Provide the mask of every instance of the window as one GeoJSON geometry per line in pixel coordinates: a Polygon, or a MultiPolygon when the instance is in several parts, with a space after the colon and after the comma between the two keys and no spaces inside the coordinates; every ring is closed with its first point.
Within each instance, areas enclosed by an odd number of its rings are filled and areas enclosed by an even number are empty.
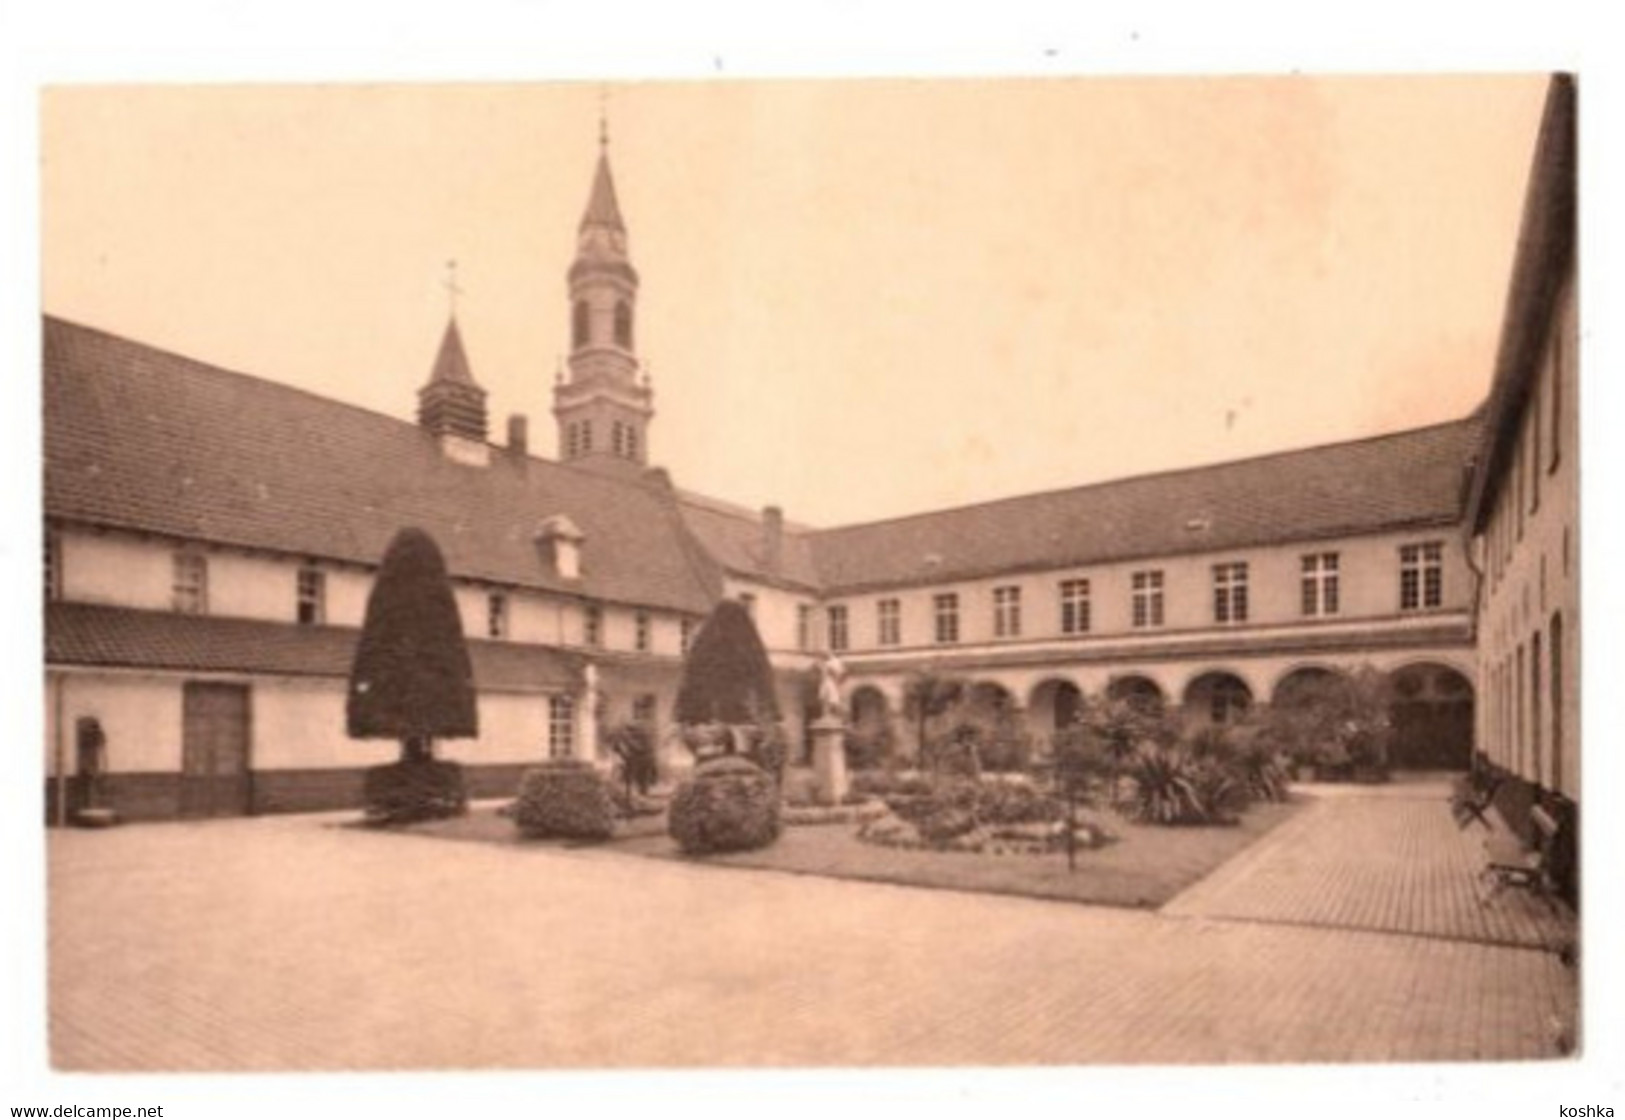
{"type": "Polygon", "coordinates": [[[844,605],[831,605],[827,610],[828,635],[829,649],[834,652],[846,651],[849,643],[848,608],[844,605]]]}
{"type": "Polygon", "coordinates": [[[634,618],[635,631],[634,636],[634,647],[637,652],[649,652],[651,645],[651,620],[647,611],[637,611],[634,618]]]}
{"type": "Polygon", "coordinates": [[[296,578],[296,621],[302,625],[322,625],[325,621],[325,573],[312,565],[306,565],[298,570],[296,578]]]}
{"type": "Polygon", "coordinates": [[[1550,430],[1548,471],[1555,471],[1559,465],[1560,457],[1561,412],[1563,372],[1563,328],[1561,320],[1552,331],[1551,396],[1549,412],[1550,430]]]}
{"type": "Polygon", "coordinates": [[[1163,573],[1160,569],[1133,572],[1131,577],[1132,597],[1132,624],[1134,628],[1157,627],[1163,625],[1163,573]]]}
{"type": "Polygon", "coordinates": [[[48,529],[44,533],[43,545],[44,583],[43,595],[46,601],[52,601],[61,597],[61,577],[60,539],[57,534],[48,529]]]}
{"type": "Polygon", "coordinates": [[[1548,658],[1550,670],[1550,702],[1552,726],[1551,750],[1552,754],[1552,774],[1551,787],[1554,791],[1563,792],[1564,771],[1563,708],[1562,631],[1561,614],[1554,614],[1550,620],[1548,658]]]}
{"type": "Polygon", "coordinates": [[[653,694],[643,694],[634,698],[632,709],[632,718],[633,722],[653,728],[657,721],[657,697],[653,694]]]}
{"type": "Polygon", "coordinates": [[[205,556],[191,552],[179,552],[173,558],[173,602],[175,610],[182,613],[203,614],[208,611],[207,580],[207,561],[205,556]]]}
{"type": "Polygon", "coordinates": [[[933,596],[933,607],[935,627],[935,641],[940,644],[956,643],[959,639],[959,602],[957,593],[941,593],[933,596]]]}
{"type": "Polygon", "coordinates": [[[812,623],[813,607],[809,604],[797,604],[797,648],[804,651],[812,649],[812,623]]]}
{"type": "Polygon", "coordinates": [[[597,647],[602,644],[602,609],[596,605],[587,605],[584,610],[584,626],[583,641],[586,646],[597,647]]]}
{"type": "Polygon", "coordinates": [[[575,458],[578,453],[578,424],[572,420],[565,425],[565,458],[575,458]]]}
{"type": "Polygon", "coordinates": [[[693,620],[688,618],[682,618],[679,624],[679,642],[680,652],[686,656],[692,643],[694,628],[693,620]]]}
{"type": "Polygon", "coordinates": [[[591,420],[584,420],[580,422],[579,445],[579,452],[583,454],[590,453],[593,448],[593,433],[591,420]]]}
{"type": "Polygon", "coordinates": [[[1529,510],[1531,514],[1538,512],[1540,501],[1540,478],[1542,471],[1541,440],[1542,434],[1542,397],[1538,390],[1531,395],[1532,413],[1530,428],[1531,444],[1529,490],[1529,510]]]}
{"type": "Polygon", "coordinates": [[[567,758],[574,756],[575,740],[575,702],[573,697],[568,695],[557,695],[549,697],[548,739],[549,758],[567,758]]]}
{"type": "Polygon", "coordinates": [[[612,423],[612,445],[613,453],[618,457],[625,457],[624,435],[625,427],[622,422],[617,420],[612,423]]]}
{"type": "Polygon", "coordinates": [[[896,646],[901,644],[900,621],[900,600],[893,598],[878,600],[877,607],[877,636],[878,644],[884,646],[896,646]]]}
{"type": "Polygon", "coordinates": [[[1516,523],[1516,541],[1522,541],[1524,534],[1525,502],[1525,447],[1520,433],[1513,458],[1515,519],[1516,523]]]}
{"type": "Polygon", "coordinates": [[[1214,621],[1223,624],[1246,622],[1248,616],[1248,566],[1245,562],[1213,565],[1214,599],[1214,621]]]}
{"type": "Polygon", "coordinates": [[[625,431],[625,438],[626,458],[635,460],[638,458],[638,435],[637,428],[628,422],[625,431]]]}
{"type": "Polygon", "coordinates": [[[1531,776],[1537,784],[1541,784],[1544,778],[1542,754],[1542,695],[1544,688],[1542,661],[1542,637],[1538,628],[1533,634],[1530,641],[1530,680],[1529,684],[1530,714],[1531,776]]]}
{"type": "Polygon", "coordinates": [[[1091,628],[1090,584],[1088,579],[1071,579],[1060,582],[1060,626],[1062,634],[1078,634],[1088,632],[1091,628]]]}
{"type": "Polygon", "coordinates": [[[590,312],[587,302],[579,299],[574,305],[572,320],[572,348],[577,349],[585,347],[589,343],[590,312]]]}
{"type": "Polygon", "coordinates": [[[1400,610],[1436,608],[1442,605],[1442,542],[1419,543],[1400,547],[1400,610]]]}
{"type": "Polygon", "coordinates": [[[1020,588],[1015,586],[1004,586],[993,589],[993,626],[994,636],[999,638],[1016,637],[1021,634],[1021,603],[1020,588]]]}
{"type": "Polygon", "coordinates": [[[621,348],[629,350],[633,349],[633,320],[631,307],[626,301],[620,301],[615,306],[613,330],[615,344],[621,348]]]}
{"type": "Polygon", "coordinates": [[[1301,610],[1304,617],[1317,617],[1335,615],[1340,612],[1339,575],[1340,558],[1338,552],[1305,555],[1301,557],[1301,610]]]}

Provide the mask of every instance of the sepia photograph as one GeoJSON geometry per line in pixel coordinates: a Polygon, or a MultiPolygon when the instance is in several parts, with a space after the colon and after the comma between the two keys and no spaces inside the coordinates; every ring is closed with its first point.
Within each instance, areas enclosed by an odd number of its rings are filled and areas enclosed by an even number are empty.
{"type": "Polygon", "coordinates": [[[1582,857],[1579,194],[1582,76],[1560,69],[645,78],[55,82],[38,89],[40,711],[33,825],[43,836],[43,1061],[55,1075],[644,1072],[1573,1065],[1588,1054],[1582,909],[1603,886],[1582,857]]]}

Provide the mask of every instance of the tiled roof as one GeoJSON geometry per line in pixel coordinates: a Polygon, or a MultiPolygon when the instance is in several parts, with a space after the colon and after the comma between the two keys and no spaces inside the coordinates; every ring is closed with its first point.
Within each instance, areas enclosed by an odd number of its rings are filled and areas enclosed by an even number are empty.
{"type": "Polygon", "coordinates": [[[225,371],[85,327],[47,317],[44,326],[44,509],[50,517],[246,547],[375,565],[397,529],[414,524],[433,534],[455,576],[703,614],[713,601],[669,485],[644,477],[614,477],[492,448],[489,467],[449,462],[430,433],[407,423],[264,380],[225,371]],[[533,538],[548,516],[567,513],[585,533],[582,579],[565,581],[546,564],[533,538]]]}
{"type": "MultiPolygon", "coordinates": [[[[277,622],[148,611],[75,603],[53,603],[46,605],[46,664],[341,678],[348,678],[359,630],[349,628],[297,626],[277,622]]],[[[549,647],[471,639],[468,643],[477,689],[496,691],[540,691],[574,687],[579,677],[579,659],[549,647]]]]}
{"type": "Polygon", "coordinates": [[[778,571],[770,571],[764,546],[763,523],[761,513],[680,490],[677,496],[683,519],[696,539],[724,569],[741,576],[814,590],[818,585],[818,574],[813,562],[808,528],[785,524],[778,571]]]}
{"type": "Polygon", "coordinates": [[[1021,570],[1034,570],[1337,537],[1403,527],[1445,524],[1460,518],[1467,469],[1480,421],[1470,419],[1363,440],[1044,493],[811,534],[812,554],[826,594],[928,581],[939,582],[1021,570]]]}
{"type": "Polygon", "coordinates": [[[1486,408],[1487,416],[1477,470],[1468,505],[1468,516],[1475,530],[1482,530],[1493,510],[1496,496],[1511,475],[1514,449],[1540,372],[1554,309],[1564,284],[1573,273],[1577,214],[1576,93],[1573,75],[1557,74],[1550,81],[1526,192],[1518,241],[1505,307],[1494,378],[1486,408]]]}

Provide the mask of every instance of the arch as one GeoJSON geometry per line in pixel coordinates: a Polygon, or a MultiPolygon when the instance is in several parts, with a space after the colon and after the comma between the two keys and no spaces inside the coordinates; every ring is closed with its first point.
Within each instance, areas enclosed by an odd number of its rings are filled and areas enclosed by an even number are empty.
{"type": "Polygon", "coordinates": [[[1389,757],[1396,768],[1418,770],[1464,770],[1471,764],[1475,696],[1472,681],[1458,668],[1444,663],[1422,661],[1399,666],[1387,674],[1391,685],[1390,716],[1393,738],[1389,757]]]}
{"type": "Polygon", "coordinates": [[[1185,690],[1183,704],[1189,712],[1214,724],[1226,724],[1240,719],[1252,705],[1253,698],[1251,690],[1243,679],[1234,673],[1224,670],[1210,670],[1202,673],[1190,681],[1185,690]]]}
{"type": "Polygon", "coordinates": [[[1345,675],[1341,671],[1323,666],[1311,664],[1296,667],[1283,674],[1276,682],[1271,697],[1272,706],[1286,708],[1301,707],[1313,702],[1316,692],[1345,675]]]}
{"type": "Polygon", "coordinates": [[[590,344],[590,310],[587,300],[579,299],[573,304],[571,337],[573,349],[581,349],[590,344]]]}
{"type": "Polygon", "coordinates": [[[1007,717],[1015,711],[1016,703],[1013,695],[1005,686],[993,681],[976,681],[965,692],[964,705],[967,715],[997,718],[1007,717]]]}
{"type": "Polygon", "coordinates": [[[895,752],[895,746],[889,701],[882,689],[870,684],[862,684],[853,689],[847,700],[848,726],[845,742],[846,761],[852,769],[870,769],[884,765],[895,752]]]}
{"type": "Polygon", "coordinates": [[[623,349],[630,350],[634,349],[633,336],[633,315],[631,305],[624,299],[616,302],[613,319],[613,336],[615,345],[623,349]]]}
{"type": "Polygon", "coordinates": [[[1112,678],[1107,688],[1107,698],[1125,702],[1145,712],[1159,713],[1165,710],[1167,703],[1164,691],[1154,679],[1140,674],[1127,674],[1112,678]]]}
{"type": "Polygon", "coordinates": [[[1046,678],[1034,686],[1029,695],[1028,706],[1030,722],[1034,730],[1042,734],[1060,730],[1075,722],[1083,699],[1082,690],[1070,680],[1062,678],[1046,678]]]}

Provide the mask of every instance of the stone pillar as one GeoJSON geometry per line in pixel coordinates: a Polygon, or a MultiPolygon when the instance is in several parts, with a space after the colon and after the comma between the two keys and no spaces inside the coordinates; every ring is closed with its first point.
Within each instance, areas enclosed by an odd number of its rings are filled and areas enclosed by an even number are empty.
{"type": "Polygon", "coordinates": [[[813,763],[818,799],[822,804],[831,805],[839,804],[849,791],[844,756],[845,725],[838,717],[822,716],[811,724],[811,734],[813,749],[813,763]]]}

